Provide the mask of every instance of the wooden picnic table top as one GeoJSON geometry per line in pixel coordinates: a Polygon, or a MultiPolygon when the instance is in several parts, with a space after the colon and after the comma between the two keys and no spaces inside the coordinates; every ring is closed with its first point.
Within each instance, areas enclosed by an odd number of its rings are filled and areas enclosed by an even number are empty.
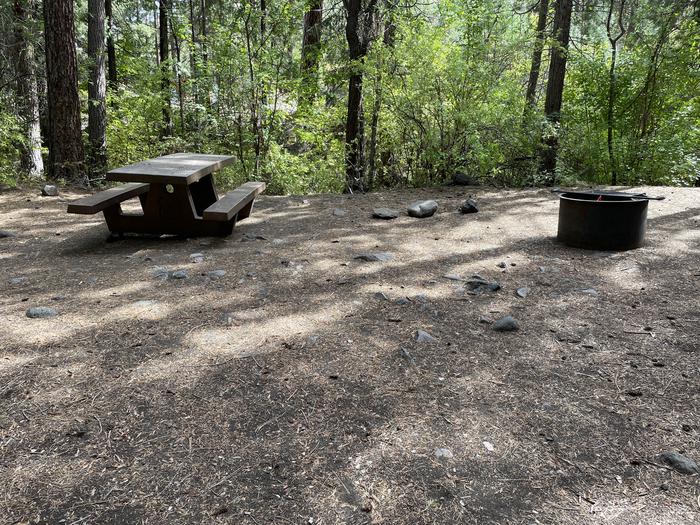
{"type": "Polygon", "coordinates": [[[140,162],[108,171],[106,178],[112,181],[164,184],[191,184],[212,173],[234,162],[233,156],[182,153],[176,153],[140,162]]]}

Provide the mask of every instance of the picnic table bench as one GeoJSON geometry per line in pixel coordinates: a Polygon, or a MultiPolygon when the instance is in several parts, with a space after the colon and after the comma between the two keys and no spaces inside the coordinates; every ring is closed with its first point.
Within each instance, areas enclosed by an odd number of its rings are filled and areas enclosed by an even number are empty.
{"type": "Polygon", "coordinates": [[[224,236],[230,234],[237,221],[247,218],[252,211],[254,200],[265,188],[264,182],[249,182],[228,193],[222,199],[218,198],[213,179],[214,172],[233,162],[233,157],[226,156],[182,153],[178,153],[141,162],[112,170],[107,173],[107,180],[127,183],[71,202],[68,206],[68,213],[85,214],[103,213],[110,232],[120,235],[127,233],[160,234],[171,234],[187,236],[224,236]],[[142,210],[139,214],[122,211],[121,203],[135,197],[139,198],[142,210]]]}

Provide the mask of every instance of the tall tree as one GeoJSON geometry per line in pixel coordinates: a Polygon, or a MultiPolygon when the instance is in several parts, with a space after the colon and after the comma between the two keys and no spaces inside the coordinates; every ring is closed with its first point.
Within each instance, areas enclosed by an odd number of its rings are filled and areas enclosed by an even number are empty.
{"type": "Polygon", "coordinates": [[[301,58],[301,84],[302,90],[301,101],[307,103],[313,101],[318,90],[318,76],[321,53],[322,16],[323,6],[323,0],[308,0],[308,9],[304,16],[301,58]]]}
{"type": "Polygon", "coordinates": [[[89,151],[89,157],[90,171],[92,176],[103,176],[106,171],[106,93],[105,16],[106,10],[104,0],[88,0],[88,55],[90,62],[90,71],[88,87],[88,133],[90,146],[89,151]]]}
{"type": "Polygon", "coordinates": [[[162,113],[163,119],[161,131],[161,136],[171,136],[173,132],[171,100],[170,83],[169,50],[169,39],[168,8],[166,0],[159,0],[159,58],[161,77],[161,94],[163,98],[162,113]]]}
{"type": "MultiPolygon", "coordinates": [[[[554,127],[558,128],[561,118],[561,110],[569,40],[572,8],[572,0],[557,0],[553,32],[554,36],[554,42],[550,60],[545,103],[545,116],[554,127]]],[[[558,129],[548,134],[541,155],[540,163],[541,171],[549,175],[551,182],[556,165],[558,148],[558,129]]]]}
{"type": "Polygon", "coordinates": [[[76,182],[84,178],[84,151],[81,134],[80,103],[78,93],[78,73],[76,55],[73,0],[44,0],[44,24],[47,86],[48,142],[49,151],[48,168],[48,176],[55,179],[61,178],[76,182]]]}
{"type": "Polygon", "coordinates": [[[110,88],[115,87],[117,82],[117,72],[116,53],[114,41],[114,32],[115,30],[112,7],[112,0],[105,0],[105,12],[107,27],[107,47],[108,69],[108,79],[110,88]]]}
{"type": "Polygon", "coordinates": [[[13,0],[13,19],[14,33],[13,52],[15,64],[16,90],[19,114],[22,121],[25,138],[24,154],[22,160],[22,165],[30,177],[35,177],[43,174],[44,168],[41,146],[40,113],[34,44],[31,37],[32,32],[30,25],[34,22],[36,15],[36,6],[33,0],[13,0]]]}
{"type": "Polygon", "coordinates": [[[536,94],[537,87],[541,65],[542,53],[546,36],[546,31],[547,17],[549,4],[548,0],[540,0],[539,5],[535,39],[533,47],[530,71],[526,93],[526,112],[535,106],[536,94]]]}
{"type": "Polygon", "coordinates": [[[346,23],[345,32],[351,63],[351,70],[348,85],[347,116],[346,123],[346,190],[352,192],[365,190],[364,163],[364,125],[362,95],[363,75],[363,63],[373,36],[375,18],[378,0],[343,0],[346,13],[346,23]]]}
{"type": "Polygon", "coordinates": [[[626,29],[623,23],[623,14],[625,6],[625,0],[619,0],[619,11],[617,19],[617,32],[615,32],[613,20],[613,15],[615,0],[610,0],[610,5],[606,22],[606,30],[608,39],[611,49],[611,59],[609,73],[609,83],[607,117],[607,144],[609,159],[611,170],[611,185],[617,185],[618,173],[614,154],[613,141],[614,119],[614,108],[616,93],[616,62],[618,49],[617,48],[619,40],[625,35],[626,29]]]}

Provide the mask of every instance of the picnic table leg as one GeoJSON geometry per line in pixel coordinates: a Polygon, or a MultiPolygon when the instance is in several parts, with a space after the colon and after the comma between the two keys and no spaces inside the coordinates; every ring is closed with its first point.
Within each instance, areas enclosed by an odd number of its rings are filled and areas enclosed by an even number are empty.
{"type": "Polygon", "coordinates": [[[213,177],[211,174],[204,177],[198,181],[193,183],[188,186],[188,190],[191,196],[197,216],[201,217],[204,210],[219,199],[214,185],[213,177]]]}

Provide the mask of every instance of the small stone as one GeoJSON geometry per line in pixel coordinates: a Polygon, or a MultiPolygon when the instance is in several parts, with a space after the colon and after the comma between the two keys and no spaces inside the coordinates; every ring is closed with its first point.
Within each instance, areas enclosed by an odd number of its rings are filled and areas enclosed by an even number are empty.
{"type": "Polygon", "coordinates": [[[213,270],[207,273],[207,277],[212,280],[217,280],[222,278],[226,275],[226,271],[221,269],[217,270],[213,270]]]}
{"type": "Polygon", "coordinates": [[[383,292],[376,292],[375,294],[374,292],[374,297],[379,300],[386,301],[390,300],[389,299],[387,295],[383,292]]]}
{"type": "Polygon", "coordinates": [[[489,318],[484,316],[480,316],[478,319],[478,323],[483,324],[489,324],[493,323],[493,320],[489,318]]]}
{"type": "Polygon", "coordinates": [[[14,233],[7,231],[4,230],[0,230],[0,239],[3,238],[15,237],[16,236],[14,233]]]}
{"type": "Polygon", "coordinates": [[[333,211],[333,215],[337,217],[343,217],[347,214],[345,210],[340,208],[335,208],[333,211]]]}
{"type": "Polygon", "coordinates": [[[40,306],[38,307],[33,307],[29,308],[26,312],[26,316],[29,318],[48,318],[57,316],[58,312],[54,309],[49,307],[40,306]]]}
{"type": "Polygon", "coordinates": [[[368,262],[386,262],[393,259],[393,254],[386,252],[379,252],[377,253],[371,253],[361,254],[355,257],[356,260],[360,260],[368,262]]]}
{"type": "Polygon", "coordinates": [[[256,234],[248,233],[244,233],[242,237],[241,238],[241,242],[248,242],[262,240],[267,240],[264,236],[256,234]]]}
{"type": "Polygon", "coordinates": [[[53,197],[58,196],[59,192],[58,187],[55,185],[47,184],[42,187],[41,192],[42,196],[46,196],[53,197]]]}
{"type": "Polygon", "coordinates": [[[495,331],[504,332],[511,331],[515,331],[519,329],[519,322],[510,315],[506,315],[493,323],[492,328],[495,331]]]}
{"type": "Polygon", "coordinates": [[[487,451],[492,452],[496,449],[495,448],[493,444],[491,442],[487,441],[484,441],[482,442],[487,451]]]}
{"type": "Polygon", "coordinates": [[[450,449],[446,448],[439,448],[435,449],[434,454],[437,459],[453,459],[453,454],[450,449]]]}
{"type": "Polygon", "coordinates": [[[190,254],[189,258],[192,263],[200,263],[204,261],[204,255],[201,253],[192,253],[194,254],[190,254]]]}
{"type": "Polygon", "coordinates": [[[427,332],[423,330],[418,329],[416,332],[415,337],[416,342],[423,343],[432,343],[437,342],[437,339],[427,332]]]}
{"type": "Polygon", "coordinates": [[[427,296],[423,294],[417,294],[411,298],[412,301],[420,303],[427,303],[429,300],[427,296]]]}
{"type": "Polygon", "coordinates": [[[399,215],[398,211],[389,208],[382,207],[378,208],[374,208],[373,211],[372,216],[377,219],[388,220],[396,219],[399,215]]]}
{"type": "Polygon", "coordinates": [[[500,284],[496,281],[489,281],[477,274],[474,274],[470,279],[466,281],[470,293],[474,294],[478,294],[482,293],[486,291],[496,291],[501,288],[500,284]]]}
{"type": "Polygon", "coordinates": [[[155,267],[152,271],[152,273],[153,277],[159,279],[164,280],[168,278],[170,273],[168,269],[165,267],[155,267]]]}
{"type": "Polygon", "coordinates": [[[580,293],[586,294],[587,295],[596,296],[599,294],[598,293],[595,289],[591,288],[580,289],[580,293]]]}
{"type": "Polygon", "coordinates": [[[508,266],[507,265],[505,261],[500,261],[497,266],[500,268],[504,269],[508,266]]]}
{"type": "Polygon", "coordinates": [[[407,298],[406,297],[402,297],[395,300],[395,303],[402,306],[410,304],[411,301],[407,298]]]}
{"type": "Polygon", "coordinates": [[[184,279],[188,277],[187,271],[185,270],[177,270],[172,272],[171,277],[171,278],[181,280],[179,279],[184,279]]]}
{"type": "Polygon", "coordinates": [[[460,276],[455,274],[446,274],[442,277],[449,280],[459,281],[461,281],[464,279],[460,276]]]}
{"type": "Polygon", "coordinates": [[[477,213],[479,210],[476,202],[472,198],[468,198],[460,205],[459,210],[462,214],[466,214],[477,213]]]}
{"type": "Polygon", "coordinates": [[[12,285],[18,285],[23,284],[27,281],[26,277],[15,277],[8,279],[8,283],[12,285]]]}
{"type": "Polygon", "coordinates": [[[684,474],[700,474],[700,466],[693,460],[679,453],[670,451],[661,454],[659,457],[662,462],[673,468],[677,471],[684,474]]]}
{"type": "Polygon", "coordinates": [[[516,290],[516,294],[518,297],[525,298],[530,292],[530,288],[528,287],[521,287],[516,290]]]}
{"type": "Polygon", "coordinates": [[[433,200],[427,200],[425,201],[417,201],[411,204],[407,208],[407,212],[409,216],[417,218],[426,218],[431,216],[437,211],[438,207],[438,203],[433,200]]]}
{"type": "Polygon", "coordinates": [[[406,360],[409,364],[415,364],[415,362],[414,358],[410,352],[406,349],[402,347],[400,349],[400,354],[402,358],[406,360]]]}

